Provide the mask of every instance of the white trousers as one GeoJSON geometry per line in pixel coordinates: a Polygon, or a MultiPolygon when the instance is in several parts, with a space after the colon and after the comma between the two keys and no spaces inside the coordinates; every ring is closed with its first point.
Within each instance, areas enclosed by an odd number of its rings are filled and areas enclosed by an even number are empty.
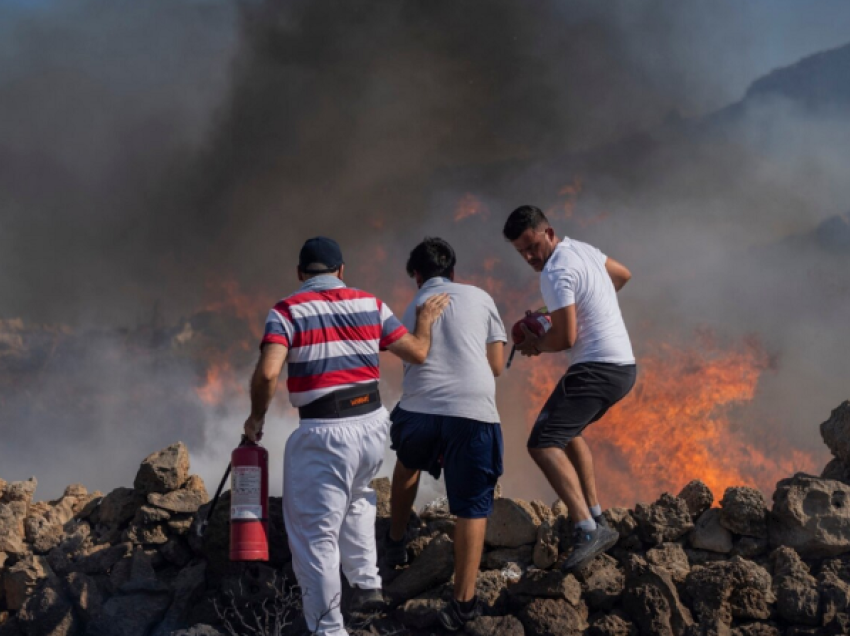
{"type": "Polygon", "coordinates": [[[289,437],[285,448],[283,498],[284,516],[295,574],[302,592],[304,614],[309,629],[320,636],[347,636],[339,606],[341,597],[340,567],[352,586],[369,589],[381,589],[381,579],[378,573],[375,536],[376,494],[368,485],[381,467],[390,423],[388,412],[383,407],[364,416],[340,419],[302,420],[298,429],[289,437]]]}

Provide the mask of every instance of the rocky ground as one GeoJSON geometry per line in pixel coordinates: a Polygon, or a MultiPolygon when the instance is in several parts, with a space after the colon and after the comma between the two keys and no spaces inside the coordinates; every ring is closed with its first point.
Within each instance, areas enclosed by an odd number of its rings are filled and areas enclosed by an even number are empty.
{"type": "MultiPolygon", "coordinates": [[[[464,628],[469,635],[681,635],[788,636],[849,634],[850,626],[850,402],[844,402],[820,428],[834,458],[819,477],[800,474],[778,482],[770,509],[761,492],[747,487],[728,488],[719,501],[699,480],[687,484],[677,496],[666,493],[653,503],[607,510],[606,519],[621,533],[618,545],[579,572],[563,576],[558,564],[570,547],[570,529],[563,505],[498,498],[488,530],[477,591],[486,604],[486,614],[464,628]]],[[[105,495],[72,484],[58,501],[35,502],[36,479],[9,483],[0,480],[0,636],[212,636],[220,634],[305,634],[278,498],[271,501],[271,558],[269,564],[228,562],[229,493],[224,493],[203,539],[195,531],[211,505],[203,482],[189,473],[188,450],[179,442],[143,460],[132,488],[118,488],[105,495]]],[[[385,613],[349,616],[351,634],[442,634],[436,615],[451,592],[454,520],[439,500],[410,518],[409,567],[382,571],[390,606],[385,613]]],[[[387,529],[389,481],[379,478],[377,536],[383,537],[387,529]]]]}

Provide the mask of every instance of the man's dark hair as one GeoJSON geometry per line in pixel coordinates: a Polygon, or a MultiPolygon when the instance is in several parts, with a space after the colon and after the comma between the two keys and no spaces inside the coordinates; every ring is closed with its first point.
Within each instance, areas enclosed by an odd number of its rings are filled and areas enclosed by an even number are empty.
{"type": "Polygon", "coordinates": [[[529,228],[535,229],[539,228],[542,224],[548,224],[548,220],[544,214],[539,208],[529,205],[525,205],[516,209],[511,213],[506,222],[503,229],[503,235],[509,241],[515,240],[529,228]]]}
{"type": "Polygon", "coordinates": [[[412,250],[406,265],[406,271],[412,278],[417,271],[424,280],[439,276],[448,277],[452,275],[456,261],[455,253],[449,243],[439,237],[427,237],[412,250]]]}

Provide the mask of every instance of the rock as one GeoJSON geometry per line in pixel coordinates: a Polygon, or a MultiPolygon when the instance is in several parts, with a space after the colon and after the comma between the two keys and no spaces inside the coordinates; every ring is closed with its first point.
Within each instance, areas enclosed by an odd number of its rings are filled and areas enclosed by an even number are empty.
{"type": "Polygon", "coordinates": [[[820,476],[822,479],[835,480],[846,484],[850,482],[850,468],[844,462],[836,458],[834,458],[827,463],[820,476]]]}
{"type": "Polygon", "coordinates": [[[528,544],[534,544],[537,539],[537,525],[533,510],[531,512],[517,501],[505,498],[495,500],[493,513],[488,521],[485,538],[485,542],[490,546],[501,547],[517,547],[528,544]]]}
{"type": "Polygon", "coordinates": [[[778,614],[789,623],[795,625],[818,625],[818,613],[820,598],[816,580],[809,573],[809,569],[794,550],[788,547],[779,547],[771,555],[774,572],[773,586],[776,597],[776,609],[778,614]]]}
{"type": "Polygon", "coordinates": [[[500,548],[482,553],[481,568],[483,570],[502,569],[510,563],[515,563],[523,567],[531,564],[533,559],[533,547],[529,545],[525,545],[517,548],[500,548]]]}
{"type": "Polygon", "coordinates": [[[507,600],[507,589],[509,581],[500,570],[492,570],[478,573],[476,580],[476,594],[484,605],[487,614],[503,614],[507,600]]]}
{"type": "Polygon", "coordinates": [[[6,484],[3,492],[2,503],[21,502],[28,506],[32,501],[33,496],[37,487],[38,482],[35,477],[32,477],[25,481],[17,481],[6,484]]]}
{"type": "Polygon", "coordinates": [[[568,510],[565,504],[562,500],[558,499],[550,507],[553,515],[556,517],[568,517],[568,510]]]}
{"type": "Polygon", "coordinates": [[[75,615],[71,604],[61,593],[57,586],[45,585],[26,600],[17,617],[22,630],[27,636],[76,636],[80,631],[82,627],[75,615]]]}
{"type": "Polygon", "coordinates": [[[689,610],[680,600],[677,589],[670,575],[660,567],[650,564],[638,555],[629,555],[625,562],[626,574],[626,582],[622,604],[624,610],[635,622],[639,630],[643,633],[661,636],[680,636],[693,626],[693,619],[689,610]]]}
{"type": "Polygon", "coordinates": [[[586,632],[587,636],[638,636],[638,631],[632,622],[621,611],[609,612],[601,613],[591,617],[590,626],[586,632]]]}
{"type": "Polygon", "coordinates": [[[197,624],[189,628],[173,631],[170,636],[225,636],[225,634],[216,628],[207,624],[197,624]]]}
{"type": "Polygon", "coordinates": [[[100,617],[87,625],[86,636],[146,636],[151,628],[162,620],[171,602],[170,593],[153,593],[155,594],[142,593],[127,595],[117,595],[110,598],[104,605],[100,617]]]}
{"type": "Polygon", "coordinates": [[[629,509],[620,507],[612,507],[602,513],[611,527],[617,531],[622,539],[626,538],[634,532],[637,527],[637,522],[629,509]]]}
{"type": "Polygon", "coordinates": [[[72,573],[66,577],[67,586],[70,599],[76,611],[85,623],[91,622],[99,617],[102,610],[103,600],[102,594],[95,580],[90,576],[80,573],[72,573]]]}
{"type": "Polygon", "coordinates": [[[132,553],[133,545],[127,541],[113,546],[103,545],[95,546],[85,551],[79,555],[71,565],[70,570],[73,572],[78,572],[91,575],[98,574],[105,574],[120,560],[126,557],[132,553]]]}
{"type": "Polygon", "coordinates": [[[842,580],[833,572],[822,572],[818,579],[818,590],[820,602],[821,622],[824,626],[828,625],[834,621],[842,614],[846,614],[850,604],[850,585],[846,582],[842,580]]]}
{"type": "Polygon", "coordinates": [[[668,541],[673,541],[685,535],[694,527],[685,501],[664,492],[659,499],[651,505],[637,504],[634,515],[637,525],[638,534],[643,542],[655,545],[668,541]]]}
{"type": "Polygon", "coordinates": [[[391,513],[390,500],[391,502],[391,480],[386,477],[373,479],[370,483],[370,487],[376,492],[377,500],[377,518],[389,518],[391,513]]]}
{"type": "Polygon", "coordinates": [[[81,484],[71,484],[64,489],[63,497],[84,498],[88,496],[88,492],[85,486],[81,484]]]}
{"type": "Polygon", "coordinates": [[[145,497],[129,488],[119,487],[103,497],[96,511],[92,515],[92,520],[105,526],[120,528],[124,526],[133,519],[137,511],[145,502],[145,497]]]}
{"type": "Polygon", "coordinates": [[[606,554],[601,554],[594,559],[589,568],[584,568],[577,578],[582,582],[583,596],[591,610],[609,612],[619,601],[624,589],[625,581],[625,575],[617,566],[617,561],[612,557],[606,554]]]}
{"type": "Polygon", "coordinates": [[[706,484],[699,480],[691,480],[680,492],[678,497],[685,501],[692,519],[696,519],[707,510],[710,508],[714,500],[714,496],[706,484]]]}
{"type": "Polygon", "coordinates": [[[527,634],[533,634],[537,636],[580,636],[587,627],[586,614],[566,601],[546,598],[548,599],[535,599],[528,604],[519,612],[518,617],[524,627],[527,634]]]}
{"type": "Polygon", "coordinates": [[[745,560],[740,557],[734,557],[731,561],[714,563],[694,569],[688,577],[685,586],[689,596],[693,599],[692,606],[702,629],[709,629],[713,634],[729,633],[733,619],[742,620],[755,620],[766,619],[771,615],[770,606],[775,601],[771,587],[771,578],[767,571],[756,564],[745,560]]]}
{"type": "Polygon", "coordinates": [[[142,525],[146,524],[150,524],[167,521],[171,518],[171,513],[167,510],[150,505],[142,505],[137,511],[133,519],[134,523],[142,525]]]}
{"type": "MultiPolygon", "coordinates": [[[[175,515],[165,523],[169,533],[181,536],[186,535],[190,530],[194,522],[194,516],[190,515],[175,515]]],[[[275,538],[273,535],[270,539],[270,544],[273,544],[275,538]]]]}
{"type": "Polygon", "coordinates": [[[769,547],[769,542],[767,538],[748,537],[744,536],[736,541],[733,548],[732,554],[741,556],[748,559],[751,559],[766,553],[769,547]]]}
{"type": "Polygon", "coordinates": [[[820,431],[826,445],[835,457],[840,460],[846,465],[850,465],[850,401],[845,401],[832,411],[830,417],[820,425],[820,431]]]}
{"type": "Polygon", "coordinates": [[[732,636],[781,636],[781,632],[776,625],[769,623],[747,623],[749,624],[742,625],[732,630],[732,636]]]}
{"type": "Polygon", "coordinates": [[[689,538],[691,546],[696,549],[706,550],[724,554],[731,552],[733,548],[732,534],[721,525],[721,511],[717,508],[706,510],[697,520],[689,538]]]}
{"type": "Polygon", "coordinates": [[[385,594],[395,599],[410,599],[419,595],[425,591],[450,579],[454,569],[453,542],[445,535],[440,535],[428,544],[421,556],[417,559],[393,581],[384,588],[385,594]]]}
{"type": "Polygon", "coordinates": [[[470,636],[525,636],[525,631],[521,622],[516,618],[512,616],[481,616],[464,625],[464,633],[470,636]]]}
{"type": "Polygon", "coordinates": [[[193,553],[185,542],[179,539],[171,539],[165,544],[159,546],[159,552],[168,562],[181,568],[188,564],[193,557],[193,553]]]}
{"type": "Polygon", "coordinates": [[[676,543],[665,543],[647,551],[646,556],[647,562],[660,568],[669,574],[674,582],[678,584],[684,582],[691,570],[688,558],[684,550],[680,544],[676,543]]]}
{"type": "Polygon", "coordinates": [[[71,521],[64,526],[65,534],[62,538],[58,547],[63,554],[75,554],[85,546],[90,536],[91,532],[89,524],[83,521],[71,521]]]}
{"type": "Polygon", "coordinates": [[[533,549],[533,562],[536,567],[542,569],[549,569],[557,561],[559,549],[559,537],[548,521],[544,521],[538,528],[537,533],[537,539],[533,549]]]}
{"type": "Polygon", "coordinates": [[[450,518],[452,516],[449,510],[448,503],[448,499],[445,497],[441,497],[424,505],[419,514],[422,521],[429,522],[438,519],[450,518]]]}
{"type": "Polygon", "coordinates": [[[582,588],[577,579],[571,574],[565,575],[559,571],[529,570],[518,582],[508,588],[508,593],[516,606],[524,605],[533,600],[541,598],[565,600],[575,607],[579,607],[581,603],[582,588]]]}
{"type": "Polygon", "coordinates": [[[439,613],[446,606],[446,602],[438,598],[426,597],[428,598],[416,598],[408,600],[396,610],[396,617],[406,626],[415,629],[422,630],[426,630],[439,624],[439,613]]]}
{"type": "Polygon", "coordinates": [[[773,497],[773,506],[768,525],[770,545],[775,546],[791,546],[806,558],[820,558],[834,556],[850,551],[850,486],[834,481],[824,480],[799,473],[793,477],[779,481],[773,497]]]}
{"type": "Polygon", "coordinates": [[[157,579],[154,567],[154,555],[158,554],[154,550],[149,551],[137,548],[129,559],[129,572],[126,581],[119,583],[116,576],[115,585],[122,594],[167,592],[169,588],[167,584],[157,579]]]}
{"type": "Polygon", "coordinates": [[[734,534],[756,537],[767,537],[767,527],[766,523],[767,507],[764,497],[760,491],[749,487],[729,487],[725,492],[721,504],[720,524],[734,534]]]}
{"type": "Polygon", "coordinates": [[[135,490],[145,495],[152,493],[166,493],[180,488],[187,480],[189,476],[189,454],[185,445],[180,441],[166,448],[149,455],[142,463],[134,481],[135,490]]]}
{"type": "Polygon", "coordinates": [[[2,578],[5,590],[6,608],[13,611],[19,610],[23,606],[26,599],[42,580],[47,579],[54,576],[44,556],[27,555],[6,570],[2,578]]]}
{"type": "Polygon", "coordinates": [[[122,539],[138,545],[159,545],[167,543],[168,537],[162,524],[158,524],[142,525],[133,523],[123,532],[122,539]]]}
{"type": "Polygon", "coordinates": [[[170,636],[171,632],[187,625],[190,608],[195,604],[202,594],[206,587],[205,577],[206,563],[201,562],[180,571],[174,583],[174,599],[167,611],[164,619],[153,632],[151,636],[170,636]]]}
{"type": "Polygon", "coordinates": [[[24,543],[24,536],[23,517],[13,504],[0,503],[0,552],[4,552],[9,554],[20,555],[27,553],[29,550],[24,543]]]}
{"type": "Polygon", "coordinates": [[[552,509],[542,501],[534,500],[528,504],[533,512],[533,516],[541,523],[547,522],[551,525],[553,524],[555,519],[558,515],[554,513],[552,509]]]}
{"type": "Polygon", "coordinates": [[[193,490],[183,488],[163,494],[155,492],[148,494],[147,499],[150,505],[175,513],[196,513],[199,507],[208,501],[208,497],[205,491],[193,490]]]}

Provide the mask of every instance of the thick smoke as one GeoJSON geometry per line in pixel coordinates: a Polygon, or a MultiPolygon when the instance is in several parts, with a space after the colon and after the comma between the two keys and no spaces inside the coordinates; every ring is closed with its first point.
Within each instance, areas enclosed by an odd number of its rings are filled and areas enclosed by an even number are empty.
{"type": "MultiPolygon", "coordinates": [[[[776,360],[751,411],[740,416],[757,439],[767,423],[807,449],[816,447],[814,426],[845,396],[841,378],[847,351],[839,330],[847,314],[847,259],[814,234],[820,222],[846,211],[847,120],[836,110],[812,110],[791,97],[768,96],[710,119],[708,113],[741,98],[749,82],[777,67],[850,39],[840,28],[846,7],[827,3],[799,30],[800,10],[790,3],[713,3],[711,8],[677,3],[515,3],[351,2],[187,3],[85,3],[1,10],[0,87],[0,318],[21,317],[25,323],[67,324],[92,345],[25,373],[26,389],[0,402],[0,474],[7,479],[39,475],[46,495],[55,495],[70,480],[105,489],[131,481],[138,459],[177,438],[189,442],[196,464],[211,488],[248,406],[245,395],[219,412],[204,405],[194,391],[204,374],[203,355],[174,355],[168,325],[177,329],[221,294],[220,281],[236,281],[249,297],[271,301],[293,289],[296,250],[305,237],[324,232],[343,242],[352,281],[392,299],[399,314],[413,290],[403,273],[404,254],[425,234],[439,234],[461,248],[459,274],[483,276],[487,258],[504,286],[493,292],[510,322],[536,298],[536,279],[499,236],[502,219],[515,205],[531,202],[555,211],[574,201],[573,214],[555,213],[559,231],[593,242],[636,272],[621,300],[638,349],[660,337],[685,338],[704,325],[726,338],[756,333],[776,360]],[[455,223],[455,206],[468,192],[483,204],[483,212],[455,223]],[[579,177],[583,186],[578,198],[560,191],[579,177]],[[139,345],[139,332],[164,341],[139,345]]],[[[539,483],[512,481],[528,460],[518,453],[508,458],[506,488],[527,496],[544,493],[539,483]]],[[[244,384],[255,352],[220,344],[244,384]]],[[[506,436],[520,448],[526,424],[507,406],[506,436]]],[[[293,418],[282,404],[276,414],[288,423],[270,434],[269,446],[279,449],[293,418]]],[[[252,339],[244,326],[213,331],[234,342],[252,339]]],[[[515,382],[508,373],[498,384],[506,396],[515,382]]],[[[247,322],[260,325],[263,304],[247,322]]]]}

